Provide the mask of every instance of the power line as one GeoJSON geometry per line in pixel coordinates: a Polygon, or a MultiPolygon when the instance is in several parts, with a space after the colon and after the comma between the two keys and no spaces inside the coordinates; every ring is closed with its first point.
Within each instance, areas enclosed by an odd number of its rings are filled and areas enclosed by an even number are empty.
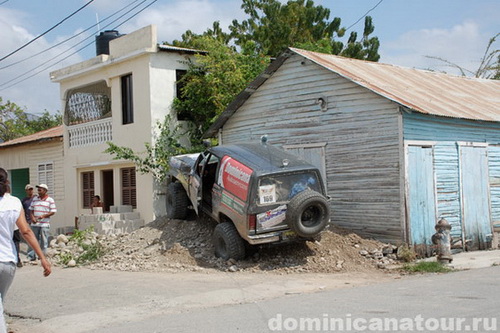
{"type": "MultiPolygon", "coordinates": [[[[0,84],[0,91],[4,90],[16,85],[29,79],[37,75],[67,59],[73,55],[76,54],[94,43],[94,41],[92,41],[81,48],[75,51],[63,58],[58,61],[43,68],[37,71],[31,75],[23,79],[19,80],[22,77],[29,73],[29,72],[37,70],[37,69],[62,55],[72,49],[70,48],[60,53],[54,57],[39,65],[27,71],[13,79],[4,83],[0,84]],[[9,85],[5,87],[5,85],[9,85]]],[[[153,0],[152,2],[144,7],[121,23],[111,29],[116,29],[158,1],[159,0],[153,0]]],[[[142,4],[145,0],[128,11],[116,19],[106,25],[104,28],[108,27],[110,25],[129,13],[142,4]]],[[[73,47],[82,43],[93,36],[90,36],[73,46],[73,47]]]]}
{"type": "Polygon", "coordinates": [[[30,44],[43,36],[54,29],[65,21],[70,18],[93,2],[95,0],[90,0],[90,1],[68,16],[49,29],[20,47],[7,55],[1,58],[0,61],[2,61],[7,58],[16,53],[30,44]]]}
{"type": "Polygon", "coordinates": [[[9,1],[10,0],[6,0],[2,2],[1,1],[0,5],[2,5],[9,1]]]}
{"type": "MultiPolygon", "coordinates": [[[[35,57],[42,54],[63,44],[81,35],[95,27],[101,23],[99,22],[87,28],[79,33],[72,36],[54,45],[20,60],[4,66],[0,68],[2,70],[13,66],[35,57]]],[[[104,22],[111,18],[140,0],[136,0],[103,19],[101,22],[104,22]]],[[[147,1],[148,0],[143,0],[138,6],[147,1]]],[[[136,5],[133,9],[138,7],[136,5]]],[[[79,43],[82,43],[85,39],[79,43]]],[[[112,23],[117,20],[110,22],[112,23]]],[[[121,15],[118,19],[122,17],[121,15]]],[[[73,45],[75,46],[79,44],[73,45]]]]}
{"type": "Polygon", "coordinates": [[[349,30],[360,21],[365,17],[372,11],[380,5],[384,0],[380,0],[374,7],[369,10],[361,17],[355,22],[349,26],[346,30],[346,33],[349,30]]]}

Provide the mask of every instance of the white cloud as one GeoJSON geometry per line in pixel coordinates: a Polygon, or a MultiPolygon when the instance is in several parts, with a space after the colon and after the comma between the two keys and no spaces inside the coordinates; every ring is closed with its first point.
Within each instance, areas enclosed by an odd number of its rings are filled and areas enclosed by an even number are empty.
{"type": "MultiPolygon", "coordinates": [[[[66,65],[81,61],[80,56],[74,55],[54,67],[48,67],[53,63],[69,55],[72,51],[60,55],[63,51],[68,50],[69,45],[61,45],[39,55],[35,55],[41,51],[49,48],[58,42],[49,43],[45,38],[41,37],[12,55],[0,62],[0,95],[5,103],[8,99],[31,113],[40,113],[46,110],[53,112],[61,109],[58,84],[52,83],[49,77],[49,72],[66,65]]],[[[22,12],[3,9],[0,8],[0,38],[2,42],[2,47],[0,55],[2,58],[35,38],[23,25],[24,21],[24,16],[22,12]]],[[[66,36],[58,36],[57,42],[67,38],[66,36]]],[[[77,42],[72,40],[72,44],[77,42]]]]}
{"type": "Polygon", "coordinates": [[[447,72],[451,74],[460,74],[457,70],[436,59],[427,58],[427,56],[441,58],[458,65],[463,68],[473,71],[477,69],[481,58],[485,50],[488,40],[493,36],[486,36],[480,33],[479,25],[471,19],[460,24],[454,26],[448,29],[427,29],[415,30],[404,33],[396,40],[383,43],[381,47],[381,62],[384,62],[409,67],[434,70],[447,72]]]}
{"type": "Polygon", "coordinates": [[[173,1],[163,5],[155,5],[149,8],[140,14],[130,23],[124,25],[123,29],[127,31],[133,31],[150,24],[156,24],[158,28],[158,34],[159,42],[170,42],[176,39],[180,39],[182,34],[187,30],[191,30],[195,33],[201,33],[212,27],[213,21],[219,21],[222,28],[225,32],[233,19],[243,17],[244,13],[240,8],[240,3],[237,1],[221,1],[217,2],[206,0],[189,0],[187,1],[173,1]]]}

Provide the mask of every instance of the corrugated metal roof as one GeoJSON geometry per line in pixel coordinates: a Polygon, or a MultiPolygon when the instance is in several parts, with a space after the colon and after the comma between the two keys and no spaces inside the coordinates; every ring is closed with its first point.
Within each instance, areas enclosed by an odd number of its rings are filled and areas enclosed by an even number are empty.
{"type": "Polygon", "coordinates": [[[493,121],[500,121],[500,81],[460,77],[436,72],[407,68],[386,64],[366,61],[319,53],[294,48],[290,48],[281,55],[241,93],[229,105],[204,135],[205,138],[214,136],[223,125],[252,94],[268,78],[292,55],[298,54],[325,68],[342,76],[380,95],[417,112],[441,116],[476,120],[493,121]]]}
{"type": "Polygon", "coordinates": [[[158,46],[160,50],[169,51],[180,52],[196,54],[194,53],[203,54],[209,53],[207,51],[192,49],[180,47],[164,44],[163,44],[158,45],[158,46]]]}
{"type": "Polygon", "coordinates": [[[51,140],[63,136],[63,126],[61,125],[42,131],[26,136],[14,139],[6,142],[0,143],[0,148],[21,144],[31,143],[39,141],[51,140]]]}
{"type": "Polygon", "coordinates": [[[359,60],[291,48],[292,51],[376,93],[411,109],[422,113],[448,117],[492,121],[500,121],[500,81],[496,80],[469,78],[422,70],[407,68],[386,64],[359,60]]]}

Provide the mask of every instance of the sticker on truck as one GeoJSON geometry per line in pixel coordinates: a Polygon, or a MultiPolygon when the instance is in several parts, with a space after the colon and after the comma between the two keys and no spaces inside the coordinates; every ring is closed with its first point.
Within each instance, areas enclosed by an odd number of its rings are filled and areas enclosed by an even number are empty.
{"type": "Polygon", "coordinates": [[[248,194],[249,183],[253,170],[239,162],[228,156],[224,156],[221,163],[219,178],[220,185],[226,190],[233,194],[242,200],[246,201],[248,194]]]}
{"type": "Polygon", "coordinates": [[[285,205],[281,205],[273,209],[260,214],[257,214],[256,218],[257,218],[258,227],[266,229],[277,225],[281,223],[285,220],[286,214],[286,210],[287,206],[285,205]]]}

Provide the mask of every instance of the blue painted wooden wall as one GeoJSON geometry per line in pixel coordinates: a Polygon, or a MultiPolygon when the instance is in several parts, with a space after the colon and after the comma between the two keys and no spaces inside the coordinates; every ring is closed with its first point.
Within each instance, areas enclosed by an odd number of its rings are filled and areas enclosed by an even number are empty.
{"type": "MultiPolygon", "coordinates": [[[[500,124],[492,122],[474,121],[425,115],[416,112],[412,113],[403,112],[403,136],[405,141],[417,141],[436,142],[433,146],[433,165],[435,176],[436,205],[437,209],[436,220],[442,217],[446,218],[452,225],[452,235],[456,240],[462,238],[462,222],[464,218],[462,214],[462,201],[460,169],[460,153],[459,142],[487,143],[487,171],[488,175],[480,177],[481,184],[489,188],[489,195],[490,215],[488,219],[491,223],[500,222],[500,146],[500,124]]],[[[481,233],[487,233],[487,230],[479,228],[481,233]]]]}

